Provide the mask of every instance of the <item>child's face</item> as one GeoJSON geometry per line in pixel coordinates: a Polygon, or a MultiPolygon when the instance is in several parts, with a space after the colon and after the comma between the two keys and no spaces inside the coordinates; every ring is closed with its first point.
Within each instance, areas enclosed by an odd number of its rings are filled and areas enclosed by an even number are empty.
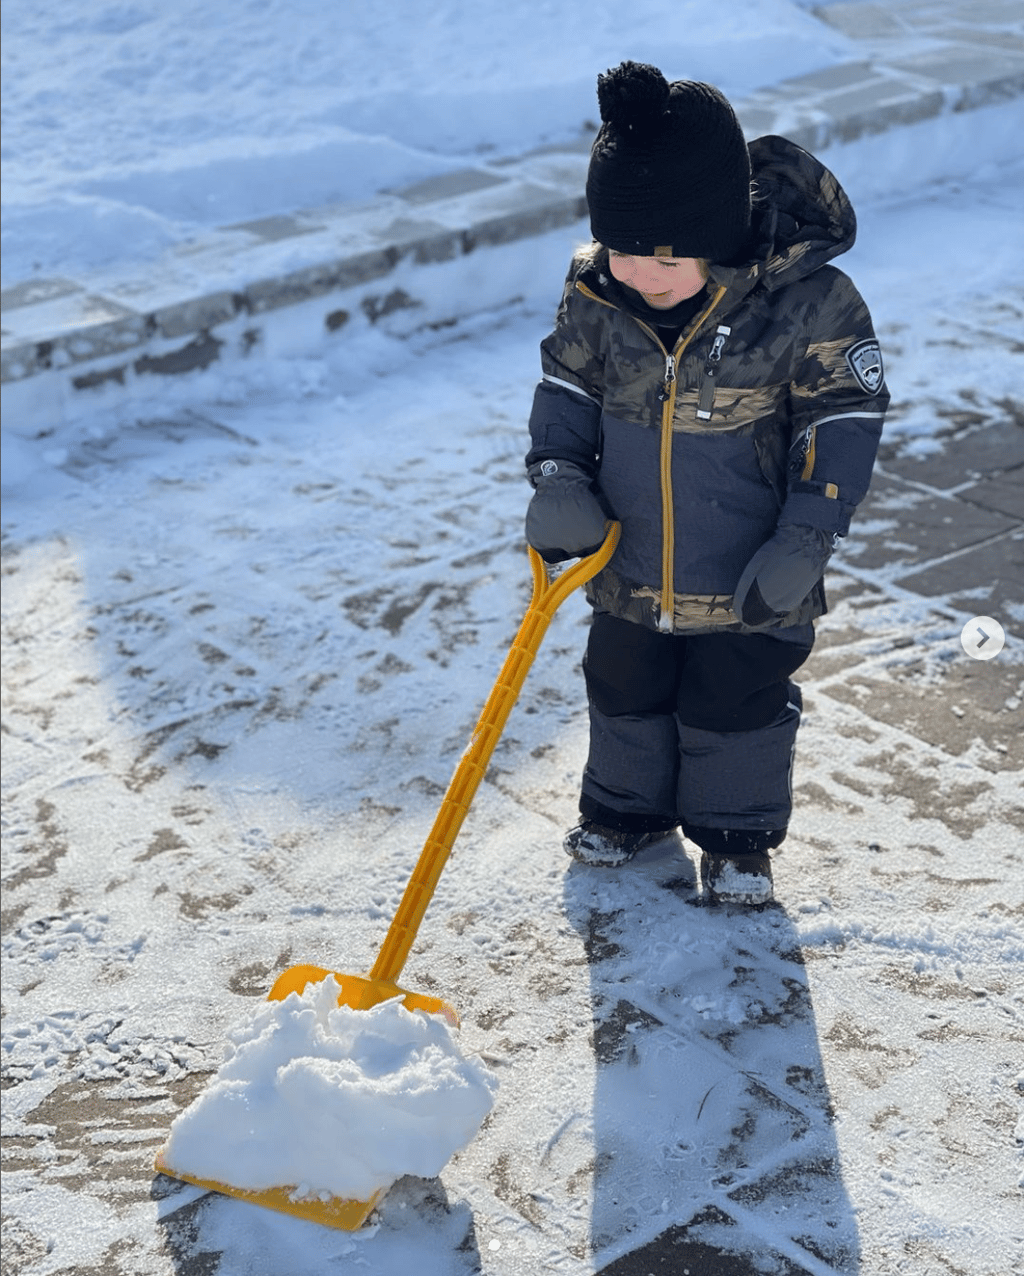
{"type": "Polygon", "coordinates": [[[647,304],[656,309],[669,309],[700,291],[707,279],[700,259],[669,257],[640,257],[609,250],[609,264],[611,273],[615,279],[639,292],[647,304]]]}

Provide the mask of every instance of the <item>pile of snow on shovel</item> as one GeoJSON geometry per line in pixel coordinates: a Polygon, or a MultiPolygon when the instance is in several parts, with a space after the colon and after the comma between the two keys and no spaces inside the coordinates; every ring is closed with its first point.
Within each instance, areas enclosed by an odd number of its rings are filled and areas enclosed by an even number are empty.
{"type": "Polygon", "coordinates": [[[174,1121],[164,1153],[165,1162],[196,1177],[254,1191],[293,1186],[295,1199],[332,1197],[361,1201],[404,1175],[435,1177],[455,1152],[469,1144],[493,1104],[497,1080],[481,1061],[462,1057],[451,1029],[441,1016],[411,1013],[396,999],[364,1011],[338,1005],[338,985],[331,977],[299,994],[263,1004],[251,1021],[230,1033],[226,1060],[204,1093],[174,1121]]]}

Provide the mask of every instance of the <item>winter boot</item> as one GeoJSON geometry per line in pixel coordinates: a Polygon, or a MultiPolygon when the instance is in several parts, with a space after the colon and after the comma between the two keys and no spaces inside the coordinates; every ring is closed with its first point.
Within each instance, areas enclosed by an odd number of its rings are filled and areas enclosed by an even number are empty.
{"type": "Polygon", "coordinates": [[[694,826],[684,819],[682,826],[684,835],[702,850],[700,873],[704,893],[709,902],[756,906],[767,904],[774,899],[770,850],[782,844],[786,836],[786,828],[770,830],[734,830],[694,826]]]}
{"type": "Polygon", "coordinates": [[[667,836],[673,829],[663,829],[651,831],[619,830],[584,818],[580,823],[568,832],[563,841],[563,846],[568,855],[580,863],[596,867],[618,867],[630,861],[643,848],[667,836]]]}
{"type": "Polygon", "coordinates": [[[773,898],[773,882],[770,855],[766,852],[755,851],[747,853],[727,854],[702,853],[700,871],[704,892],[712,903],[758,906],[771,902],[773,898]]]}

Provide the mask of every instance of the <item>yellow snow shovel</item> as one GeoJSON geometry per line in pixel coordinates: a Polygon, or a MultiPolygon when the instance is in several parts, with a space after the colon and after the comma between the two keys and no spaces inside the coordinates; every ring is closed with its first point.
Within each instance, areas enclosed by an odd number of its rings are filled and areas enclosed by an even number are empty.
{"type": "MultiPolygon", "coordinates": [[[[533,592],[530,605],[447,790],[434,823],[372,969],[367,976],[343,974],[312,965],[291,966],[279,976],[267,997],[278,1001],[332,975],[340,987],[339,1004],[364,1010],[398,997],[408,1009],[442,1014],[454,1026],[459,1025],[456,1010],[439,998],[408,991],[397,984],[424,915],[478,787],[555,611],[572,592],[606,565],[618,544],[620,524],[610,523],[603,546],[551,580],[541,557],[530,546],[529,554],[533,575],[533,592]]],[[[366,1201],[298,1197],[297,1188],[285,1186],[266,1190],[241,1189],[221,1182],[201,1179],[165,1162],[162,1151],[156,1156],[156,1170],[197,1186],[332,1227],[353,1230],[361,1226],[391,1185],[384,1185],[366,1201]]]]}

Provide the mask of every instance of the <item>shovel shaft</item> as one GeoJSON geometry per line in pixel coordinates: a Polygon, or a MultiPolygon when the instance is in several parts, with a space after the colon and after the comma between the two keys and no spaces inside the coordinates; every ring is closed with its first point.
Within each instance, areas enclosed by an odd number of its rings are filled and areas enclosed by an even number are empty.
{"type": "Polygon", "coordinates": [[[618,543],[620,525],[612,523],[602,547],[552,580],[536,550],[528,549],[533,573],[533,595],[528,610],[481,713],[468,746],[455,771],[420,856],[368,978],[393,983],[399,977],[458,834],[555,611],[568,596],[605,566],[618,543]]]}

